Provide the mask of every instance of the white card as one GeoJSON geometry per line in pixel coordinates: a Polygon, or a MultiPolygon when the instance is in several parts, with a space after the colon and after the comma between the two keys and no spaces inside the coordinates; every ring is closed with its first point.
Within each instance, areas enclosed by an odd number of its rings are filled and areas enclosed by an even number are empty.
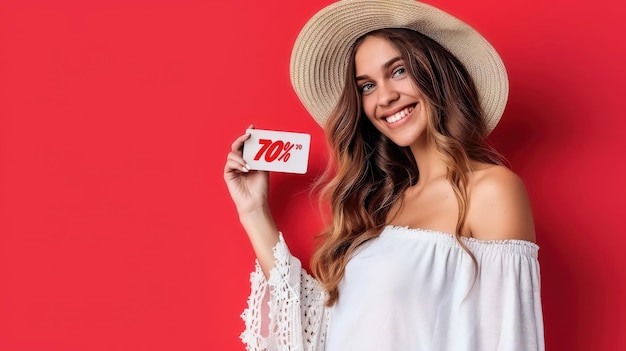
{"type": "Polygon", "coordinates": [[[244,144],[243,153],[243,157],[252,170],[257,170],[272,171],[303,174],[307,172],[310,144],[310,135],[303,133],[285,132],[255,129],[249,129],[246,131],[252,135],[244,144]]]}

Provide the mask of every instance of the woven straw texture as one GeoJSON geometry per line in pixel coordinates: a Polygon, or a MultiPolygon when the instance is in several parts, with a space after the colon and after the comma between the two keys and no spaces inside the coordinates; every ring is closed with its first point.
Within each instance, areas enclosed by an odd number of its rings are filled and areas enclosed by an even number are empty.
{"type": "Polygon", "coordinates": [[[406,28],[415,30],[435,40],[457,57],[464,65],[472,77],[478,90],[481,104],[485,113],[486,122],[489,133],[497,125],[504,111],[508,95],[508,79],[504,65],[498,54],[488,41],[466,23],[432,6],[411,0],[343,0],[330,5],[315,14],[305,25],[297,38],[292,51],[290,70],[291,81],[295,91],[305,107],[319,125],[323,126],[336,104],[343,87],[350,47],[359,37],[373,30],[384,28],[406,28]]]}

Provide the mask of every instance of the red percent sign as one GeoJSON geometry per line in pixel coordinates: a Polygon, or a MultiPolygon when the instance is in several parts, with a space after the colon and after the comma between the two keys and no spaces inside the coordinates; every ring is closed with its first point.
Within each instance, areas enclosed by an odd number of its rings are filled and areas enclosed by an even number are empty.
{"type": "Polygon", "coordinates": [[[273,141],[269,139],[259,139],[259,144],[263,146],[261,148],[257,153],[254,158],[255,161],[259,160],[265,153],[264,158],[266,162],[270,163],[276,160],[286,162],[290,159],[290,152],[295,146],[296,150],[302,149],[302,144],[292,144],[289,142],[284,143],[282,140],[273,141]]]}

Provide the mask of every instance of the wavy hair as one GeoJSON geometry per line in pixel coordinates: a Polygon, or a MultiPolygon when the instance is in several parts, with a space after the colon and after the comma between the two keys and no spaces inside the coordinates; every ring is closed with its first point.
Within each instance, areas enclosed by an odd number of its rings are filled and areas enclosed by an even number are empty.
{"type": "Polygon", "coordinates": [[[465,222],[468,206],[467,175],[472,169],[471,160],[502,165],[502,159],[497,152],[486,144],[485,139],[488,133],[476,88],[470,76],[458,59],[436,42],[416,31],[395,28],[378,30],[367,34],[356,41],[351,50],[344,88],[337,104],[324,128],[330,151],[331,161],[319,183],[321,202],[329,204],[331,220],[328,226],[319,234],[321,240],[312,257],[311,264],[312,272],[329,294],[327,305],[332,306],[338,299],[338,285],[344,275],[346,264],[360,245],[379,236],[384,226],[388,224],[388,216],[393,205],[399,200],[402,206],[403,192],[419,181],[419,168],[409,148],[397,146],[374,127],[363,112],[360,92],[355,79],[355,57],[358,47],[366,36],[376,36],[388,40],[398,51],[406,66],[408,73],[427,101],[428,120],[426,130],[428,140],[433,143],[447,165],[448,179],[453,189],[458,204],[459,212],[455,235],[457,240],[477,267],[477,261],[460,238],[465,222]]]}

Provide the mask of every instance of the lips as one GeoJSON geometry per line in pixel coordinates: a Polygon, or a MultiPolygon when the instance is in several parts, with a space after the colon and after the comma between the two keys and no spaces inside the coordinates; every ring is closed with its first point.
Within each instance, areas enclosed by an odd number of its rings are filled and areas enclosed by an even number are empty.
{"type": "Polygon", "coordinates": [[[385,119],[387,123],[392,124],[396,123],[404,118],[412,112],[415,106],[416,105],[410,105],[412,106],[408,106],[400,111],[397,112],[392,115],[388,116],[383,119],[385,119]]]}

